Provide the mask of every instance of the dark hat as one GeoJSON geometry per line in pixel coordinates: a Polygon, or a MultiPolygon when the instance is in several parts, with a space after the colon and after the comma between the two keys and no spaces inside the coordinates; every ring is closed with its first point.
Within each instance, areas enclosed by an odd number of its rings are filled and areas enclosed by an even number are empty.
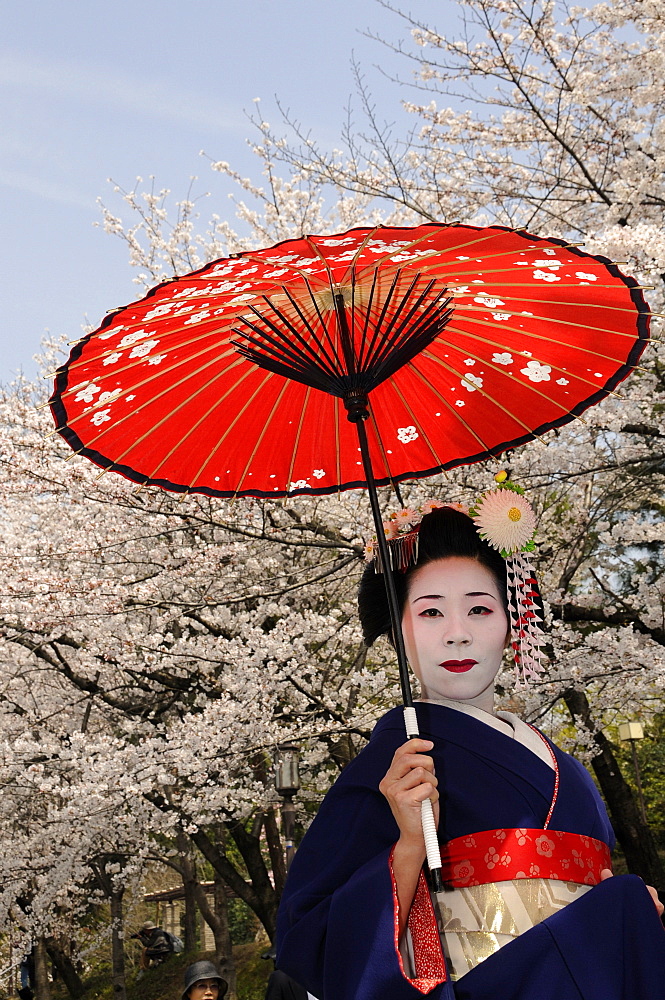
{"type": "Polygon", "coordinates": [[[218,969],[211,961],[206,960],[202,960],[189,965],[184,972],[184,986],[182,996],[182,1000],[187,1000],[187,996],[188,992],[197,981],[207,979],[216,979],[219,983],[219,996],[220,1000],[225,994],[228,988],[228,984],[221,976],[218,969]]]}

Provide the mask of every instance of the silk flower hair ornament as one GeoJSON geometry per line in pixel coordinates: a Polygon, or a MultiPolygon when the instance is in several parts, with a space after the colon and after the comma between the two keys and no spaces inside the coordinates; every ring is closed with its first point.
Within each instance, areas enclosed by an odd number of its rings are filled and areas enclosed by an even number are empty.
{"type": "MultiPolygon", "coordinates": [[[[480,536],[505,559],[507,574],[507,608],[511,631],[511,641],[518,683],[525,683],[543,673],[541,650],[543,641],[542,618],[542,600],[534,570],[528,554],[535,550],[536,515],[521,487],[509,480],[505,471],[496,474],[497,487],[482,494],[469,509],[458,503],[448,503],[431,500],[415,508],[408,507],[390,514],[383,524],[388,544],[392,571],[403,572],[417,563],[420,521],[436,508],[451,507],[471,517],[480,536]]],[[[383,571],[376,541],[373,537],[365,548],[365,560],[374,563],[377,572],[383,571]]]]}

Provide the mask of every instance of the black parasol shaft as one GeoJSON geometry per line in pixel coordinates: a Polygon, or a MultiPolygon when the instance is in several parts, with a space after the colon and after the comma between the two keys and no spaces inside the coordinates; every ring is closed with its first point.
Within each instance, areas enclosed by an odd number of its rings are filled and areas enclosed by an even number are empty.
{"type": "Polygon", "coordinates": [[[386,538],[370,456],[364,417],[355,421],[358,435],[361,455],[374,523],[383,573],[391,620],[393,641],[397,657],[403,703],[405,707],[412,707],[413,703],[407,660],[401,624],[401,610],[399,606],[386,538]]]}

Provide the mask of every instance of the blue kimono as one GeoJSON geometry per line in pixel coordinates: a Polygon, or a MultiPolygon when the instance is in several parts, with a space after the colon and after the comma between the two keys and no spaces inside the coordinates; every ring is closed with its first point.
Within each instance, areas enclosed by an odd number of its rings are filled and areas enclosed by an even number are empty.
{"type": "MultiPolygon", "coordinates": [[[[655,1000],[665,1000],[665,934],[651,897],[641,879],[630,874],[605,880],[572,903],[501,948],[453,984],[408,979],[395,944],[395,901],[389,859],[400,832],[384,796],[377,790],[397,748],[405,742],[402,709],[393,709],[377,723],[368,746],[347,767],[325,798],[294,859],[278,915],[277,965],[321,1000],[415,1000],[425,995],[435,1000],[655,1000]]],[[[488,829],[542,827],[553,797],[554,771],[525,746],[480,721],[442,705],[423,703],[416,705],[421,737],[430,739],[441,800],[440,843],[488,829]]],[[[585,835],[614,846],[614,838],[605,807],[587,770],[573,758],[555,748],[561,783],[549,829],[585,835]]]]}

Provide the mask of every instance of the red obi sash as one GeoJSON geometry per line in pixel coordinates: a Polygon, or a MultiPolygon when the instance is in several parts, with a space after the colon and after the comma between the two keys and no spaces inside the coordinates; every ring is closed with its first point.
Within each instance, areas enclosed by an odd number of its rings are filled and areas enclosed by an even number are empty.
{"type": "Polygon", "coordinates": [[[559,831],[520,828],[490,830],[456,838],[441,846],[443,880],[454,888],[458,888],[522,878],[544,878],[590,885],[599,884],[601,870],[611,867],[610,851],[606,843],[587,836],[559,831]]]}

